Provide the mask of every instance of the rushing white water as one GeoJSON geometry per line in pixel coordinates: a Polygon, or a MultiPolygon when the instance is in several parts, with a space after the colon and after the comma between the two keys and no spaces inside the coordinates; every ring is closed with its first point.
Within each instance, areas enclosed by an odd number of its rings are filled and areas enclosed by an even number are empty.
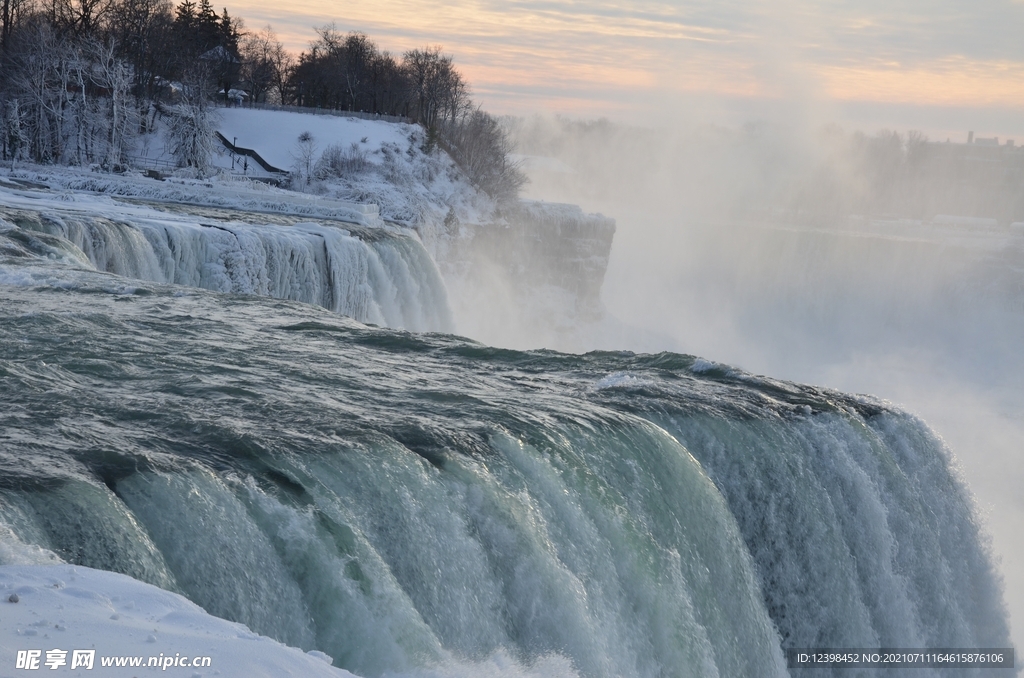
{"type": "Polygon", "coordinates": [[[231,213],[206,210],[207,218],[135,208],[127,217],[106,216],[101,213],[50,209],[40,212],[20,210],[0,211],[0,226],[8,239],[29,234],[48,234],[61,240],[35,244],[72,261],[129,278],[191,286],[222,292],[267,296],[315,304],[366,323],[418,331],[450,331],[453,326],[444,285],[430,257],[415,236],[408,233],[329,222],[259,223],[257,214],[244,215],[248,222],[231,213]]]}
{"type": "MultiPolygon", "coordinates": [[[[26,200],[0,208],[0,564],[66,562],[123,573],[189,597],[205,610],[292,645],[329,654],[339,666],[365,676],[796,676],[783,659],[786,648],[1009,647],[1009,633],[1001,588],[968,491],[958,478],[948,449],[922,422],[884,402],[761,378],[706,360],[675,354],[520,352],[490,348],[455,337],[370,328],[339,315],[402,329],[450,328],[444,285],[416,237],[387,229],[182,206],[48,204],[34,208],[26,200]]],[[[970,670],[915,669],[915,677],[978,675],[970,670]]],[[[817,670],[814,675],[850,676],[848,669],[817,670]]]]}
{"type": "Polygon", "coordinates": [[[658,337],[643,342],[625,332],[600,344],[648,351],[653,346],[693,352],[761,373],[886,398],[924,418],[950,446],[977,502],[1004,578],[1015,643],[1024,645],[1024,552],[1019,526],[1024,523],[1024,471],[1019,450],[1024,449],[1024,366],[1019,341],[1024,332],[1024,238],[1013,229],[955,227],[924,222],[856,219],[823,227],[688,223],[666,211],[621,220],[604,296],[610,310],[634,325],[658,331],[658,337]]]}
{"type": "MultiPolygon", "coordinates": [[[[0,516],[6,553],[48,551],[64,561],[118,571],[181,593],[210,611],[287,643],[325,652],[340,666],[362,675],[770,676],[787,674],[782,650],[792,647],[1006,647],[1010,642],[998,584],[965,489],[951,470],[948,450],[917,420],[879,402],[755,377],[689,356],[604,353],[577,356],[492,349],[444,335],[417,335],[367,327],[311,307],[260,297],[232,297],[151,284],[107,294],[109,275],[57,268],[50,284],[0,287],[0,372],[6,400],[0,423],[6,437],[0,456],[0,516]]],[[[915,670],[915,676],[971,675],[970,671],[915,670]]],[[[28,262],[7,259],[10,270],[28,262]]]]}

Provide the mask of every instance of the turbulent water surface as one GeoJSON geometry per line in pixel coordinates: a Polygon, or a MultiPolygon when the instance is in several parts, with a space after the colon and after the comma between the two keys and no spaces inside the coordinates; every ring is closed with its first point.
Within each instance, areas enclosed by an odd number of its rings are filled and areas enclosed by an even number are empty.
{"type": "MultiPolygon", "coordinates": [[[[200,284],[156,272],[187,256],[159,254],[149,282],[141,271],[94,270],[111,231],[145,239],[144,253],[179,235],[129,224],[98,229],[8,213],[0,242],[0,563],[62,560],[123,573],[184,594],[211,612],[293,645],[325,651],[342,667],[367,676],[398,672],[575,674],[589,676],[787,676],[783,651],[790,647],[1006,647],[1010,643],[999,587],[965,489],[951,471],[949,452],[922,422],[882,403],[756,377],[693,357],[671,354],[517,352],[490,348],[453,336],[373,328],[331,312],[337,305],[269,290],[208,286],[220,293],[165,282],[200,284]]],[[[402,318],[443,318],[443,297],[406,297],[402,318]]],[[[325,236],[312,225],[287,232],[266,227],[260,244],[325,236]]],[[[252,233],[235,227],[197,237],[190,247],[204,248],[223,231],[241,242],[252,233]]],[[[227,264],[206,250],[189,272],[227,264]]],[[[260,259],[304,267],[300,254],[260,259]]],[[[399,257],[382,265],[391,280],[402,267],[399,257]]],[[[375,251],[380,239],[345,234],[375,251]]],[[[914,676],[969,674],[916,669],[914,676]]],[[[268,279],[290,279],[283,267],[268,279]]]]}

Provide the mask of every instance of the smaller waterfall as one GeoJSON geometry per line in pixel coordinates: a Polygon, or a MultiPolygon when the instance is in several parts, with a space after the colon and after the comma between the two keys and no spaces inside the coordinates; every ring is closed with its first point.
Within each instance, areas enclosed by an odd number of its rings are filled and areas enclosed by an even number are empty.
{"type": "Polygon", "coordinates": [[[452,331],[453,325],[444,285],[432,260],[415,236],[383,229],[347,228],[327,223],[259,224],[257,214],[247,215],[247,221],[221,221],[160,213],[147,218],[119,219],[76,213],[0,211],[0,238],[21,242],[36,254],[47,254],[114,274],[142,280],[198,287],[220,292],[264,296],[315,304],[366,323],[415,331],[452,331]],[[37,240],[41,234],[58,238],[37,240]]]}

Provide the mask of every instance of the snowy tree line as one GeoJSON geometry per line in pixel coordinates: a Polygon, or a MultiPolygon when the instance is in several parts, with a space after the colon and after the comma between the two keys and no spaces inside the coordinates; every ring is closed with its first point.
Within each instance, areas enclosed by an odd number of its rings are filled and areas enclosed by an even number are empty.
{"type": "Polygon", "coordinates": [[[77,40],[61,39],[46,23],[38,22],[17,36],[25,41],[16,58],[6,61],[3,76],[3,93],[0,97],[0,150],[5,159],[29,159],[43,162],[78,163],[98,162],[113,165],[120,163],[128,142],[141,122],[139,112],[131,98],[132,76],[130,68],[115,56],[112,43],[92,38],[77,40]],[[104,96],[90,96],[90,92],[102,92],[104,96]]]}
{"type": "Polygon", "coordinates": [[[296,57],[286,52],[271,28],[246,32],[243,21],[223,10],[219,15],[208,0],[185,0],[175,7],[169,0],[0,0],[0,159],[67,164],[97,164],[113,170],[129,164],[137,137],[152,130],[158,118],[165,121],[179,165],[202,167],[212,149],[209,106],[217,100],[273,103],[404,116],[428,129],[428,140],[446,149],[480,188],[499,198],[514,196],[525,179],[509,159],[510,141],[498,121],[472,103],[468,85],[449,56],[436,47],[410,50],[398,57],[380,48],[361,32],[342,33],[334,25],[318,28],[309,48],[296,57]]]}
{"type": "Polygon", "coordinates": [[[208,140],[208,95],[219,85],[230,86],[240,71],[241,24],[230,17],[226,10],[218,17],[207,0],[197,6],[190,0],[183,2],[174,13],[167,0],[0,0],[0,159],[77,165],[95,164],[114,170],[126,166],[137,137],[152,130],[158,116],[167,118],[173,147],[181,165],[201,165],[212,147],[208,140]]]}
{"type": "Polygon", "coordinates": [[[278,73],[281,100],[301,106],[407,116],[427,129],[429,142],[445,149],[479,188],[500,200],[515,197],[526,179],[517,165],[510,160],[512,141],[499,121],[473,104],[468,84],[456,68],[453,59],[438,47],[408,50],[399,58],[378,48],[365,34],[354,32],[343,34],[334,25],[317,28],[317,37],[295,62],[278,73]]]}

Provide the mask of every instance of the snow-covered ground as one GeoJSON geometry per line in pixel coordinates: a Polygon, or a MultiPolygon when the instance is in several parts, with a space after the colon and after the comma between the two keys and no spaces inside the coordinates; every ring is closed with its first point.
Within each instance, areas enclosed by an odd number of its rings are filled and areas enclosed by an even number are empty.
{"type": "MultiPolygon", "coordinates": [[[[289,185],[295,194],[376,206],[382,218],[417,230],[432,253],[443,253],[445,242],[457,233],[459,223],[477,224],[495,222],[497,206],[488,196],[476,189],[446,153],[428,144],[425,130],[416,125],[321,114],[220,107],[215,113],[215,129],[238,147],[253,150],[274,167],[300,175],[306,170],[298,137],[308,132],[311,137],[307,150],[309,165],[314,168],[328,149],[334,148],[343,154],[346,164],[340,171],[308,177],[295,176],[289,185]]],[[[253,160],[233,155],[220,146],[212,159],[213,170],[222,180],[272,177],[253,160]]],[[[165,143],[158,120],[157,132],[139,137],[133,156],[144,166],[160,169],[173,167],[174,159],[165,143]]]]}
{"type": "Polygon", "coordinates": [[[434,254],[441,254],[446,240],[457,235],[459,223],[489,223],[496,220],[496,203],[475,188],[447,154],[437,148],[429,148],[425,130],[417,125],[293,112],[228,108],[219,110],[218,131],[241,147],[253,149],[272,165],[284,169],[302,171],[299,136],[308,132],[311,136],[311,154],[314,165],[332,146],[344,153],[349,165],[340,172],[292,182],[292,189],[344,201],[376,205],[384,219],[416,229],[434,254]]]}
{"type": "Polygon", "coordinates": [[[206,179],[170,176],[165,181],[158,181],[134,172],[117,175],[91,171],[85,168],[20,166],[14,169],[0,167],[0,189],[6,189],[43,207],[47,201],[56,200],[60,202],[81,201],[111,204],[111,198],[124,197],[197,206],[229,208],[255,212],[326,218],[368,226],[381,225],[375,205],[349,202],[322,196],[298,193],[226,174],[218,174],[206,179]],[[100,195],[90,199],[87,194],[100,195]]]}
{"type": "Polygon", "coordinates": [[[314,146],[319,154],[330,145],[339,145],[347,149],[353,144],[380,163],[381,149],[388,145],[397,147],[404,151],[418,140],[421,129],[416,125],[344,117],[335,115],[235,108],[218,109],[220,120],[216,129],[237,146],[256,150],[267,162],[281,169],[291,170],[296,163],[298,137],[305,132],[312,134],[314,146]]]}
{"type": "Polygon", "coordinates": [[[0,565],[0,675],[32,675],[31,670],[60,671],[54,675],[105,676],[169,675],[202,678],[207,676],[344,678],[354,675],[331,665],[329,656],[319,652],[305,652],[251,632],[247,627],[212,616],[183,597],[120,574],[78,566],[62,565],[0,565]]]}

